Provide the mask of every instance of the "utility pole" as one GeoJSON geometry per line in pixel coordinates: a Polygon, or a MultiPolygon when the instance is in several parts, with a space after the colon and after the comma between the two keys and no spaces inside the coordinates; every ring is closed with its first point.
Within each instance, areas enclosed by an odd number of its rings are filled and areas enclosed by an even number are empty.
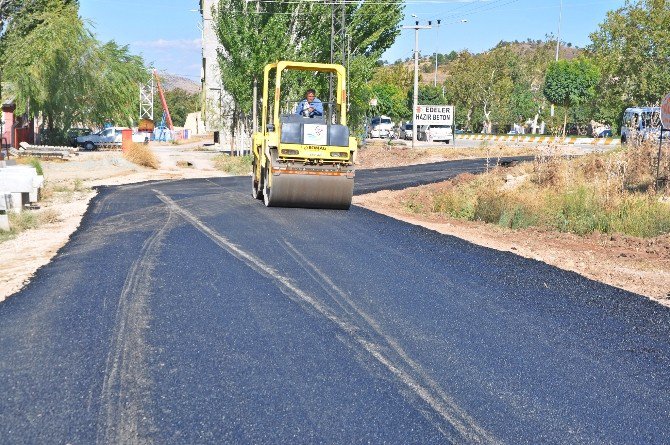
{"type": "MultiPolygon", "coordinates": [[[[561,0],[560,1],[559,13],[558,30],[557,40],[556,42],[555,61],[557,62],[559,58],[560,40],[561,29],[562,13],[562,5],[563,1],[561,0]]],[[[555,113],[554,110],[554,104],[551,104],[551,108],[550,115],[553,117],[555,113]]]]}
{"type": "Polygon", "coordinates": [[[415,31],[414,65],[414,86],[413,97],[412,120],[412,125],[413,129],[412,136],[412,149],[414,149],[417,137],[417,133],[416,120],[414,119],[414,115],[416,111],[418,103],[418,37],[418,31],[421,29],[431,29],[431,25],[419,25],[419,21],[415,21],[415,25],[411,26],[403,26],[403,29],[414,29],[415,31]]]}
{"type": "Polygon", "coordinates": [[[435,60],[435,68],[434,83],[434,87],[436,87],[437,83],[437,74],[438,64],[437,51],[439,43],[439,28],[441,23],[441,19],[437,19],[437,23],[436,27],[437,29],[436,44],[435,54],[434,52],[435,60]]]}
{"type": "MultiPolygon", "coordinates": [[[[336,63],[338,56],[341,56],[341,64],[346,67],[347,55],[347,51],[346,14],[346,0],[325,0],[331,3],[331,34],[330,57],[330,63],[336,63]]],[[[334,100],[333,77],[331,73],[329,80],[329,103],[332,104],[334,100]]]]}

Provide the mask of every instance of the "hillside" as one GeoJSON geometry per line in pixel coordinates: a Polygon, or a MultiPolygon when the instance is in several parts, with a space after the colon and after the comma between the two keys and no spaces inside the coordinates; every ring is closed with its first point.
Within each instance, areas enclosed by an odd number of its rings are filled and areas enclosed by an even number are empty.
{"type": "Polygon", "coordinates": [[[200,83],[184,77],[163,72],[164,73],[160,73],[161,83],[165,91],[171,91],[177,89],[181,89],[185,91],[190,94],[195,94],[200,93],[201,87],[200,83]]]}
{"type": "MultiPolygon", "coordinates": [[[[555,47],[555,42],[533,41],[528,41],[522,42],[500,42],[494,49],[499,47],[508,46],[514,52],[522,57],[531,57],[539,51],[547,51],[554,55],[555,47]]],[[[435,80],[435,63],[433,53],[419,58],[419,83],[426,85],[432,85],[435,80]]],[[[572,60],[584,52],[584,49],[576,47],[571,44],[563,44],[560,49],[560,59],[572,60]]],[[[437,74],[437,84],[442,84],[446,79],[450,66],[451,62],[447,61],[438,65],[437,74]]],[[[411,57],[400,63],[412,72],[414,62],[411,57]]],[[[488,50],[474,55],[475,57],[488,52],[488,50]]]]}

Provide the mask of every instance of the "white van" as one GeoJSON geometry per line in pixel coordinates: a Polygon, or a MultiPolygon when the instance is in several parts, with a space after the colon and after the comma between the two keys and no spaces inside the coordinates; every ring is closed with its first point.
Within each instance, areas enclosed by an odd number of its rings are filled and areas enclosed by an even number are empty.
{"type": "Polygon", "coordinates": [[[441,141],[449,144],[453,139],[453,130],[451,125],[425,125],[417,128],[417,140],[424,141],[428,141],[437,142],[441,141]]]}
{"type": "Polygon", "coordinates": [[[386,138],[390,137],[393,129],[393,123],[390,117],[386,116],[377,116],[372,118],[370,122],[369,133],[369,138],[386,138]]]}
{"type": "Polygon", "coordinates": [[[625,110],[620,131],[621,135],[621,143],[625,144],[631,141],[643,141],[652,138],[658,139],[660,135],[660,107],[632,107],[625,110]]]}

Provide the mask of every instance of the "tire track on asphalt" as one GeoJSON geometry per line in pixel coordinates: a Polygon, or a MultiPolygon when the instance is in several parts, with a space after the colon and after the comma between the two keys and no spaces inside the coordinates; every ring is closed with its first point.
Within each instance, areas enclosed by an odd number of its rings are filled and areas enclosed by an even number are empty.
{"type": "MultiPolygon", "coordinates": [[[[469,443],[498,443],[499,441],[491,434],[479,426],[476,421],[457,405],[446,393],[429,375],[420,364],[410,357],[407,353],[393,337],[385,333],[377,321],[369,314],[362,310],[348,294],[334,283],[330,277],[310,261],[287,240],[282,240],[288,252],[294,259],[350,317],[350,324],[358,327],[360,331],[358,335],[368,337],[371,345],[378,355],[377,359],[385,364],[405,386],[416,389],[412,391],[417,395],[445,420],[452,427],[458,431],[460,437],[450,438],[459,442],[465,440],[469,443]]],[[[426,416],[428,420],[435,424],[434,416],[426,416]]],[[[422,414],[427,414],[425,410],[419,409],[422,414]]],[[[439,429],[446,435],[443,428],[439,429]]]]}
{"type": "Polygon", "coordinates": [[[150,440],[140,436],[140,428],[148,432],[153,430],[151,416],[143,409],[143,402],[150,389],[151,381],[146,372],[146,364],[145,359],[148,348],[143,337],[143,331],[148,325],[150,316],[147,305],[151,287],[151,277],[166,234],[173,221],[173,212],[171,207],[167,207],[168,214],[163,225],[145,241],[138,257],[133,263],[127,276],[118,302],[112,340],[107,358],[102,389],[96,438],[96,443],[101,444],[120,443],[127,444],[150,443],[150,440]]]}
{"type": "MultiPolygon", "coordinates": [[[[436,422],[432,419],[433,425],[448,439],[460,443],[496,444],[500,442],[479,426],[452,402],[448,403],[448,398],[418,379],[413,375],[397,366],[395,362],[384,354],[383,347],[361,334],[361,328],[355,323],[340,316],[324,303],[300,288],[289,278],[283,275],[254,255],[242,249],[206,225],[189,211],[158,190],[153,189],[158,198],[216,244],[255,271],[261,275],[275,282],[281,291],[291,300],[302,306],[306,305],[332,323],[387,370],[402,385],[423,401],[440,420],[436,422]],[[455,438],[449,428],[459,433],[455,438]]],[[[401,350],[397,343],[393,342],[400,352],[401,350]]],[[[414,362],[404,354],[410,362],[414,362]]],[[[369,320],[376,326],[374,320],[369,320]]]]}

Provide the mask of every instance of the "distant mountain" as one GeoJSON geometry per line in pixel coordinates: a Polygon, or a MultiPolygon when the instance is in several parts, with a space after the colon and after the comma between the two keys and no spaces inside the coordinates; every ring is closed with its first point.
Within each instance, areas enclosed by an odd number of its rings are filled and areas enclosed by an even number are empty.
{"type": "Polygon", "coordinates": [[[159,74],[162,86],[165,91],[171,91],[175,89],[181,89],[191,94],[195,94],[200,93],[201,89],[201,85],[200,83],[184,77],[163,72],[159,74]]]}

